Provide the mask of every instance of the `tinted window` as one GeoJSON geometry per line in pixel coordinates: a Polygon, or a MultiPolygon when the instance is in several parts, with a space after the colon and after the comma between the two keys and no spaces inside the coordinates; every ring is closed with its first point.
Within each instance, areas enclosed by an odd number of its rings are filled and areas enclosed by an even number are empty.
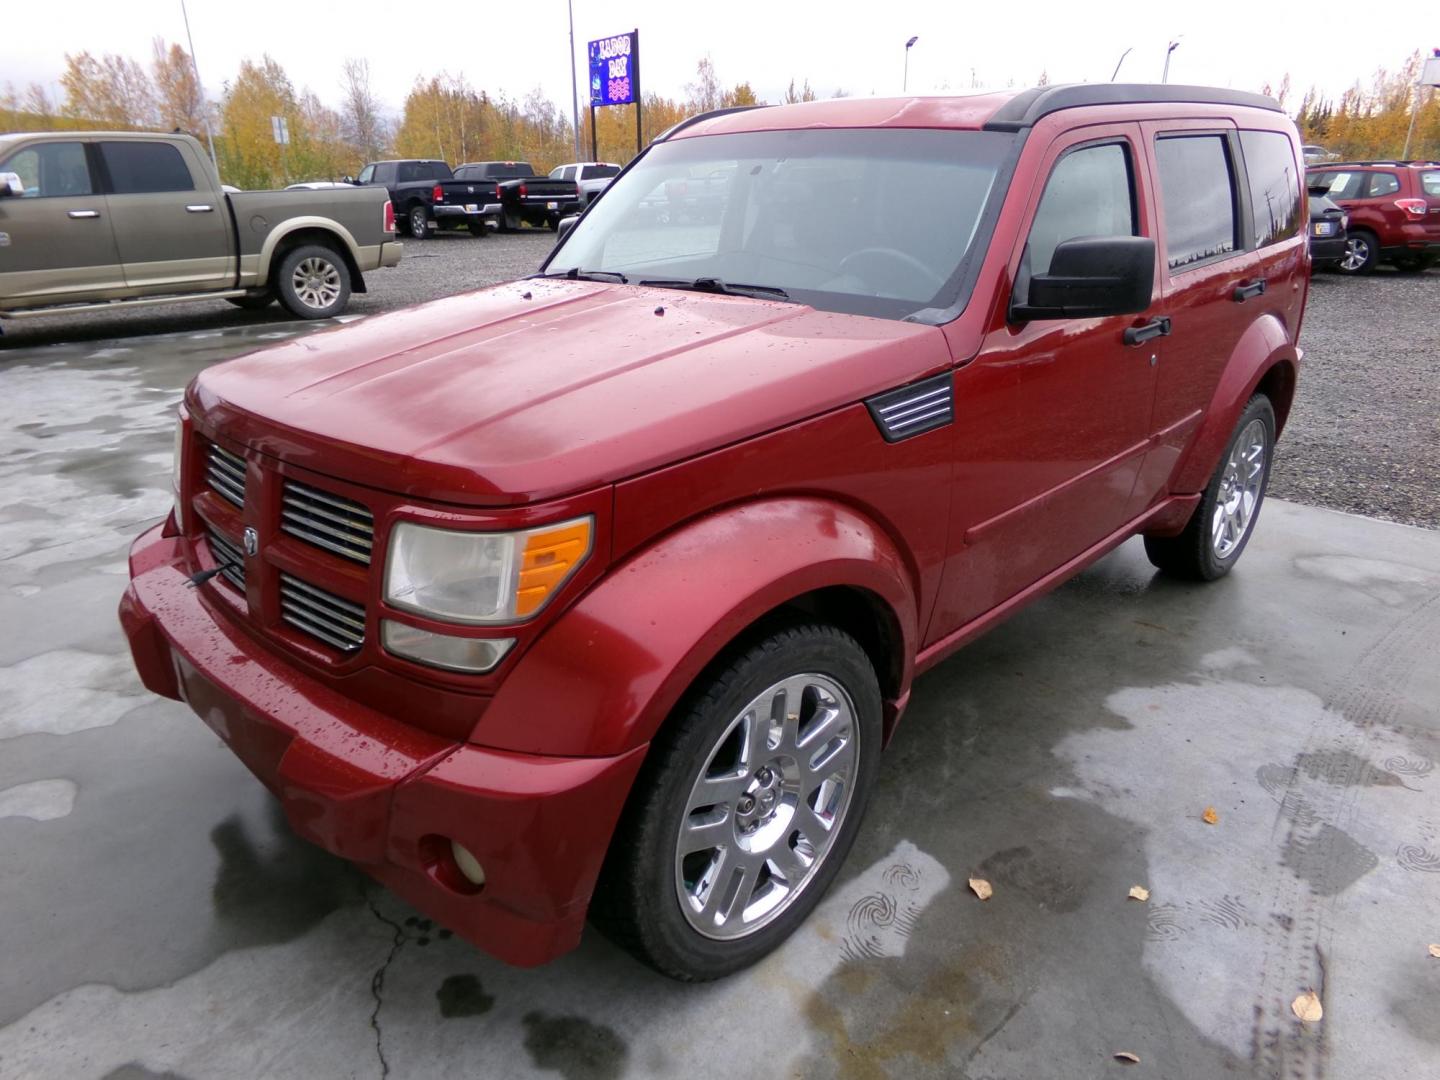
{"type": "Polygon", "coordinates": [[[1128,153],[1119,143],[1080,148],[1067,154],[1054,166],[1032,224],[1027,244],[1028,271],[1032,274],[1044,274],[1049,270],[1054,250],[1061,242],[1078,237],[1125,236],[1136,234],[1128,153]]]}
{"type": "Polygon", "coordinates": [[[25,197],[54,197],[81,196],[93,193],[83,144],[76,142],[45,143],[19,151],[0,165],[0,172],[15,172],[20,176],[25,188],[25,197]]]}
{"type": "Polygon", "coordinates": [[[1240,135],[1251,199],[1251,211],[1256,247],[1265,246],[1297,235],[1300,225],[1300,202],[1301,194],[1298,172],[1289,138],[1279,132],[1241,131],[1240,135]]]}
{"type": "Polygon", "coordinates": [[[1165,243],[1167,263],[1171,270],[1180,270],[1202,261],[1234,252],[1237,246],[1234,187],[1225,138],[1215,135],[1160,138],[1156,144],[1166,236],[1165,243]]]}
{"type": "Polygon", "coordinates": [[[1370,174],[1369,185],[1366,195],[1370,197],[1378,197],[1393,194],[1399,191],[1401,186],[1399,179],[1395,174],[1386,172],[1376,172],[1370,174]]]}
{"type": "Polygon", "coordinates": [[[401,183],[421,181],[429,178],[423,162],[403,162],[398,165],[397,181],[401,183]]]}
{"type": "Polygon", "coordinates": [[[133,142],[100,143],[100,150],[111,180],[111,189],[113,194],[127,194],[192,191],[196,186],[177,146],[165,143],[133,142]]]}
{"type": "Polygon", "coordinates": [[[1346,199],[1358,197],[1366,175],[1360,172],[1344,171],[1325,171],[1310,174],[1308,181],[1309,186],[1324,187],[1328,196],[1333,199],[1346,199]]]}
{"type": "Polygon", "coordinates": [[[585,167],[584,173],[585,179],[606,178],[617,176],[621,167],[614,165],[592,165],[585,167]]]}

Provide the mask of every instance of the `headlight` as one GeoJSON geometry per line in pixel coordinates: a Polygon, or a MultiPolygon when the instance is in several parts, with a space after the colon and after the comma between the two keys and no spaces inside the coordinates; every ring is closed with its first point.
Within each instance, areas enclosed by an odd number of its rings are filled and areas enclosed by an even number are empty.
{"type": "Polygon", "coordinates": [[[538,612],[580,565],[591,551],[593,522],[587,517],[535,529],[509,533],[482,533],[436,528],[403,521],[391,530],[385,578],[385,597],[389,604],[445,621],[469,624],[503,623],[524,619],[538,612]]]}

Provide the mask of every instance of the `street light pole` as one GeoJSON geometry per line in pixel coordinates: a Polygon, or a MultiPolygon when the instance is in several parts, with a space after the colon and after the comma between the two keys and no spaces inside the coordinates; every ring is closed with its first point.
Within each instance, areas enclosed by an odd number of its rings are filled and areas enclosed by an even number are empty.
{"type": "Polygon", "coordinates": [[[578,86],[576,73],[574,29],[573,20],[573,0],[568,0],[569,16],[569,65],[572,78],[572,120],[574,135],[575,159],[578,163],[581,159],[582,147],[578,108],[578,86]]]}
{"type": "Polygon", "coordinates": [[[1162,83],[1168,83],[1168,71],[1170,64],[1170,57],[1180,43],[1178,39],[1174,39],[1169,42],[1167,49],[1162,77],[1162,83]]]}
{"type": "Polygon", "coordinates": [[[182,15],[186,31],[193,71],[195,75],[203,120],[209,149],[218,182],[220,178],[217,159],[209,117],[209,109],[200,75],[186,8],[185,0],[180,0],[182,15]]]}
{"type": "Polygon", "coordinates": [[[1110,81],[1113,83],[1118,75],[1118,73],[1123,62],[1133,47],[1127,47],[1121,55],[1116,65],[1110,81]]]}
{"type": "Polygon", "coordinates": [[[914,46],[918,39],[918,35],[909,38],[905,45],[904,58],[905,56],[904,72],[902,84],[902,93],[908,93],[908,58],[910,49],[914,46]]]}

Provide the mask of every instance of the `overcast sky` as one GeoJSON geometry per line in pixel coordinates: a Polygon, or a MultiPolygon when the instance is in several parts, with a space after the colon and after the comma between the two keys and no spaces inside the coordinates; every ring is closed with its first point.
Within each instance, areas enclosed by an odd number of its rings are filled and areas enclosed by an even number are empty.
{"type": "MultiPolygon", "coordinates": [[[[1251,0],[1219,18],[1216,4],[1196,4],[1168,13],[1152,0],[1077,3],[1051,0],[1000,3],[749,0],[691,3],[675,0],[574,0],[576,53],[583,64],[585,41],[639,27],[645,90],[680,97],[700,57],[709,53],[724,84],[748,79],[762,98],[776,100],[791,77],[807,78],[823,97],[840,88],[857,95],[900,93],[906,38],[919,35],[908,67],[910,92],[961,91],[973,85],[1032,85],[1044,70],[1052,82],[1107,80],[1127,46],[1121,79],[1159,81],[1168,40],[1179,37],[1169,80],[1256,89],[1289,71],[1295,88],[1291,107],[1311,83],[1337,96],[1358,77],[1367,84],[1376,67],[1396,68],[1415,48],[1440,45],[1440,22],[1432,0],[1393,9],[1378,17],[1357,17],[1354,3],[1251,0]]],[[[243,58],[271,53],[299,87],[308,86],[330,104],[338,102],[340,62],[350,56],[370,59],[377,93],[395,114],[416,77],[461,72],[479,89],[521,97],[537,85],[569,108],[567,20],[565,0],[477,2],[473,24],[465,26],[466,2],[188,0],[195,45],[207,90],[216,98],[243,58]]],[[[179,0],[69,0],[59,18],[11,13],[0,41],[0,81],[54,83],[69,51],[120,52],[148,60],[152,36],[185,43],[179,0]]]]}

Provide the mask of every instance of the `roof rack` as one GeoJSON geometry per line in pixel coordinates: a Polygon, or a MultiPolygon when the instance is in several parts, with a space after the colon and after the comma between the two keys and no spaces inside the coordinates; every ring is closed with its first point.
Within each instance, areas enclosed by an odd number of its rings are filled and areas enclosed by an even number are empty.
{"type": "Polygon", "coordinates": [[[1213,87],[1166,84],[1102,84],[1066,84],[1028,89],[1017,94],[1004,104],[984,126],[986,130],[1015,132],[1031,126],[1047,115],[1065,109],[1102,105],[1169,103],[1234,105],[1280,112],[1282,108],[1275,100],[1265,95],[1213,87]]]}
{"type": "Polygon", "coordinates": [[[1440,167],[1440,162],[1420,159],[1376,159],[1372,160],[1340,160],[1317,163],[1306,167],[1313,169],[1364,166],[1404,167],[1440,167]]]}
{"type": "Polygon", "coordinates": [[[703,121],[734,113],[770,107],[764,104],[725,107],[707,111],[687,118],[667,129],[654,138],[651,142],[663,142],[680,131],[703,121]]]}

